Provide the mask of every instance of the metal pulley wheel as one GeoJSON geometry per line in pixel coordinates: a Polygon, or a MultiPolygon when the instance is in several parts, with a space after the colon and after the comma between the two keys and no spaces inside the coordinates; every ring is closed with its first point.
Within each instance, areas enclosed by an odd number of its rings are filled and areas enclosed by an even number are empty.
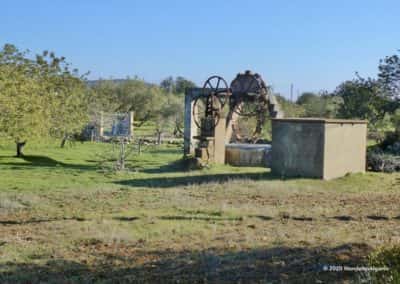
{"type": "Polygon", "coordinates": [[[204,124],[206,124],[206,130],[214,129],[220,120],[221,112],[224,107],[228,101],[228,97],[230,96],[230,91],[227,83],[222,77],[218,76],[210,76],[206,81],[203,86],[202,92],[202,96],[198,97],[194,102],[193,107],[193,116],[196,126],[202,130],[204,130],[204,124]],[[209,123],[204,123],[205,120],[209,123]]]}

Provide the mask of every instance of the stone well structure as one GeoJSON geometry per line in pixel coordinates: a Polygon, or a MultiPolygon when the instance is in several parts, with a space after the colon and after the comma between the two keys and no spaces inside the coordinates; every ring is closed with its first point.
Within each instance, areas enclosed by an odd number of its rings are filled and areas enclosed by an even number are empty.
{"type": "Polygon", "coordinates": [[[276,99],[259,74],[248,71],[237,75],[228,87],[226,82],[221,76],[210,76],[202,88],[193,88],[186,90],[185,99],[184,144],[184,155],[191,154],[200,159],[215,163],[227,163],[239,166],[266,166],[265,155],[270,152],[270,145],[254,146],[259,139],[265,122],[266,117],[278,118],[284,116],[276,99]],[[247,137],[241,133],[238,124],[240,117],[253,117],[256,121],[256,126],[253,132],[247,137]],[[213,127],[203,127],[209,124],[213,127]],[[224,136],[223,142],[219,137],[224,136]],[[199,110],[202,106],[205,110],[199,110]]]}
{"type": "Polygon", "coordinates": [[[271,93],[259,74],[247,71],[238,74],[228,87],[226,82],[221,76],[211,76],[204,84],[203,88],[193,88],[186,91],[185,102],[184,155],[193,155],[200,160],[213,163],[226,163],[237,166],[256,166],[271,167],[273,173],[283,177],[307,177],[329,179],[343,176],[349,173],[364,172],[366,167],[366,145],[367,121],[311,118],[285,118],[276,99],[271,93]],[[272,145],[262,144],[256,144],[261,136],[266,116],[272,117],[272,145]],[[248,136],[244,138],[240,130],[238,120],[242,117],[252,117],[256,119],[256,129],[248,136]]]}

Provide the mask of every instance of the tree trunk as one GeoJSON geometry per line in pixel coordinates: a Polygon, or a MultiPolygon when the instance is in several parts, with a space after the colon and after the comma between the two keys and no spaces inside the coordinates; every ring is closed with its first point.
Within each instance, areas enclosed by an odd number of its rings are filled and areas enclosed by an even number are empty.
{"type": "Polygon", "coordinates": [[[120,145],[120,149],[119,166],[119,170],[123,171],[124,169],[125,171],[125,163],[126,155],[125,142],[122,140],[121,139],[120,145]]]}
{"type": "Polygon", "coordinates": [[[138,155],[142,154],[141,153],[141,146],[143,142],[142,139],[139,139],[138,142],[138,155]]]}
{"type": "Polygon", "coordinates": [[[66,134],[62,139],[60,146],[62,148],[64,148],[65,145],[68,138],[68,137],[66,134]]]}
{"type": "Polygon", "coordinates": [[[25,146],[26,142],[27,141],[19,142],[17,140],[16,145],[16,151],[17,149],[16,157],[22,157],[24,155],[23,152],[23,147],[25,146]]]}
{"type": "Polygon", "coordinates": [[[161,145],[162,141],[162,131],[157,130],[156,133],[157,131],[157,140],[156,144],[159,145],[161,145]]]}

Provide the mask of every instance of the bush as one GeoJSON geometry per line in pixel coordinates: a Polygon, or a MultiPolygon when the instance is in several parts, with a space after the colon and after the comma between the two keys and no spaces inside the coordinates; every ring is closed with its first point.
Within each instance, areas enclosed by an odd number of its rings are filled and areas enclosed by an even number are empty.
{"type": "Polygon", "coordinates": [[[393,247],[380,249],[373,253],[369,257],[369,264],[371,267],[380,268],[387,267],[389,270],[383,271],[374,272],[372,276],[376,283],[400,283],[400,246],[395,246],[393,247]]]}
{"type": "Polygon", "coordinates": [[[391,173],[393,172],[400,171],[400,156],[396,156],[392,154],[384,153],[383,151],[374,149],[368,152],[367,157],[367,162],[368,168],[372,170],[372,171],[383,172],[391,173]]]}
{"type": "Polygon", "coordinates": [[[386,148],[387,152],[392,153],[390,154],[400,156],[400,141],[396,142],[394,144],[390,145],[386,148]]]}
{"type": "Polygon", "coordinates": [[[392,132],[388,132],[390,133],[387,133],[385,138],[379,145],[379,146],[383,151],[388,152],[395,155],[400,155],[400,133],[392,132]]]}
{"type": "Polygon", "coordinates": [[[398,108],[393,115],[392,119],[393,121],[393,123],[395,127],[397,134],[400,135],[400,108],[398,108]]]}
{"type": "Polygon", "coordinates": [[[371,138],[380,143],[381,143],[386,140],[387,136],[389,135],[394,131],[395,127],[393,120],[393,118],[388,114],[386,114],[383,118],[374,123],[369,123],[368,126],[368,130],[370,140],[371,138]]]}
{"type": "Polygon", "coordinates": [[[368,169],[373,171],[384,172],[395,172],[400,171],[400,133],[396,132],[388,132],[385,136],[381,143],[369,149],[367,155],[367,161],[368,169]]]}

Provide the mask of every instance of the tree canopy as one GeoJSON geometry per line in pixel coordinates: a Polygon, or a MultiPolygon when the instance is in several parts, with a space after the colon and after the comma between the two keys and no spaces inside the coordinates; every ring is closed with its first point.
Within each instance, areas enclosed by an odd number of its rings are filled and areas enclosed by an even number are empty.
{"type": "Polygon", "coordinates": [[[186,88],[192,88],[197,87],[195,83],[181,76],[177,76],[175,80],[172,76],[170,76],[161,81],[160,86],[162,89],[168,93],[181,94],[185,93],[186,88]]]}
{"type": "Polygon", "coordinates": [[[304,108],[304,115],[302,116],[309,117],[317,117],[332,118],[337,116],[340,107],[343,102],[342,97],[333,95],[326,92],[316,93],[309,92],[305,92],[298,98],[296,103],[304,108]]]}
{"type": "MultiPolygon", "coordinates": [[[[28,51],[19,51],[14,45],[6,44],[0,52],[0,134],[15,141],[17,145],[23,146],[29,138],[52,136],[60,137],[81,129],[87,120],[86,86],[82,77],[78,76],[77,70],[70,70],[70,65],[66,62],[64,57],[57,57],[54,53],[46,51],[32,59],[28,51]]],[[[20,148],[16,154],[20,154],[20,148]]]]}
{"type": "Polygon", "coordinates": [[[378,80],[381,85],[387,96],[394,100],[400,100],[400,56],[396,55],[388,56],[381,60],[379,66],[378,80]]]}

